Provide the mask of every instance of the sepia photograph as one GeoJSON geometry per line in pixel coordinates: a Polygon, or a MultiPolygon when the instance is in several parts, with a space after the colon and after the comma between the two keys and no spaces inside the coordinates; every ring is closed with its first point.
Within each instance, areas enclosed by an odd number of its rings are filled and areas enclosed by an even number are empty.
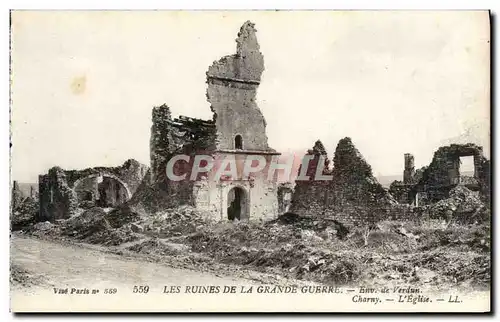
{"type": "Polygon", "coordinates": [[[438,11],[298,11],[288,10],[201,11],[10,10],[10,310],[16,312],[319,312],[370,313],[460,312],[491,313],[492,194],[491,165],[490,12],[486,10],[438,11]]]}

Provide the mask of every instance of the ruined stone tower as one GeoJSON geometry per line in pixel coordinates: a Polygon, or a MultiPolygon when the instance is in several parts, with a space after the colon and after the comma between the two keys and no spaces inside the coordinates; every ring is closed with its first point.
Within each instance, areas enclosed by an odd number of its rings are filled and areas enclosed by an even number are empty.
{"type": "Polygon", "coordinates": [[[414,157],[413,155],[409,153],[405,153],[404,156],[404,168],[403,179],[403,183],[407,184],[412,183],[415,172],[414,161],[414,157]]]}
{"type": "MultiPolygon", "coordinates": [[[[237,163],[241,163],[249,156],[259,156],[265,158],[267,164],[271,163],[273,157],[280,154],[268,146],[268,141],[265,129],[266,123],[263,115],[256,103],[256,96],[262,73],[264,69],[264,61],[256,35],[256,30],[253,23],[247,21],[241,27],[236,40],[237,45],[236,54],[223,57],[211,65],[207,72],[207,98],[213,112],[216,129],[215,159],[235,158],[237,163]]],[[[236,219],[267,219],[275,217],[278,212],[277,182],[267,179],[267,171],[263,171],[250,178],[241,178],[229,181],[219,181],[209,180],[208,184],[198,183],[199,188],[196,200],[197,206],[211,211],[215,218],[224,220],[233,219],[232,205],[237,204],[236,219]]]]}
{"type": "Polygon", "coordinates": [[[280,154],[269,147],[265,129],[266,123],[263,115],[256,103],[257,90],[264,70],[264,60],[257,39],[255,25],[247,20],[241,27],[236,40],[236,54],[223,57],[211,65],[206,73],[207,79],[207,99],[214,114],[212,120],[201,120],[183,116],[172,120],[169,109],[165,106],[153,108],[153,123],[151,135],[151,183],[160,184],[165,181],[165,191],[182,204],[190,204],[210,215],[213,219],[220,220],[236,219],[249,220],[277,217],[278,209],[277,183],[267,177],[267,170],[245,178],[241,174],[238,168],[238,176],[227,181],[217,177],[215,169],[194,181],[190,180],[173,182],[164,176],[165,164],[177,154],[188,154],[193,157],[200,154],[209,154],[214,158],[216,163],[221,160],[234,159],[237,164],[241,164],[249,157],[258,157],[266,160],[266,165],[270,165],[273,159],[280,154]]]}
{"type": "Polygon", "coordinates": [[[256,30],[251,22],[247,21],[243,25],[238,33],[236,54],[224,57],[212,64],[206,73],[208,86],[207,97],[215,114],[215,120],[217,128],[217,150],[246,150],[269,151],[265,129],[266,123],[263,115],[255,102],[257,89],[260,83],[261,75],[264,70],[264,62],[256,36],[256,30]]]}

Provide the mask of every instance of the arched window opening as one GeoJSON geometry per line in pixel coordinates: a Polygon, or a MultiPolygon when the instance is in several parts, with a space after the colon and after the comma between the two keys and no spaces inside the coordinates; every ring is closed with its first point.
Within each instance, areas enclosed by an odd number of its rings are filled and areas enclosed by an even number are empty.
{"type": "Polygon", "coordinates": [[[236,135],[235,140],[235,149],[241,149],[239,150],[243,149],[242,136],[240,135],[236,135]]]}

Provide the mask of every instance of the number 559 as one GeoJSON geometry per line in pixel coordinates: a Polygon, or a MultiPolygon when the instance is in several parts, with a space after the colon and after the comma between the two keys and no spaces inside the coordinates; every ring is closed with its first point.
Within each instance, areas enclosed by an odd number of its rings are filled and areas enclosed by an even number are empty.
{"type": "Polygon", "coordinates": [[[143,293],[145,294],[149,292],[149,286],[145,285],[147,286],[134,286],[133,289],[133,293],[143,293]]]}

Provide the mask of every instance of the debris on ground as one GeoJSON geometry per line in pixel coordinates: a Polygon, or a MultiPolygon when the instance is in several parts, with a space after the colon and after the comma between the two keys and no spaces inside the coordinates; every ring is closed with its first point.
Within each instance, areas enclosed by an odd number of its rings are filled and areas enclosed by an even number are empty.
{"type": "Polygon", "coordinates": [[[170,243],[165,241],[158,238],[153,238],[134,245],[127,248],[132,251],[145,254],[158,255],[174,255],[185,254],[189,252],[189,247],[185,245],[181,244],[170,243]]]}
{"type": "Polygon", "coordinates": [[[142,226],[135,223],[132,223],[131,226],[131,230],[134,232],[138,233],[142,233],[144,230],[144,228],[142,226]]]}
{"type": "Polygon", "coordinates": [[[194,233],[200,228],[210,224],[211,222],[205,218],[201,212],[190,206],[183,206],[175,208],[169,209],[161,211],[141,219],[133,224],[136,228],[141,227],[145,235],[161,238],[173,237],[187,235],[194,233]]]}
{"type": "Polygon", "coordinates": [[[126,205],[122,206],[117,208],[110,211],[105,214],[106,219],[110,226],[114,228],[118,228],[130,223],[139,221],[148,215],[138,210],[137,208],[126,205]]]}
{"type": "Polygon", "coordinates": [[[434,204],[425,207],[424,211],[428,212],[431,219],[443,219],[449,221],[455,221],[463,223],[485,222],[490,220],[490,214],[489,209],[480,198],[479,193],[471,191],[467,187],[459,185],[451,190],[449,198],[441,200],[434,204]]]}
{"type": "Polygon", "coordinates": [[[49,236],[63,235],[82,242],[110,246],[124,245],[122,250],[158,258],[174,258],[188,266],[203,267],[210,265],[229,265],[233,267],[243,267],[265,274],[269,274],[286,278],[338,285],[365,283],[408,283],[437,286],[467,284],[487,287],[491,278],[489,253],[491,249],[490,230],[487,224],[462,224],[441,219],[432,219],[409,221],[384,221],[377,224],[348,228],[330,217],[314,217],[287,213],[274,220],[263,222],[236,221],[232,222],[213,222],[193,207],[185,206],[167,209],[153,213],[147,213],[137,208],[126,206],[108,212],[99,208],[91,208],[74,217],[55,224],[38,223],[34,233],[49,236]]]}
{"type": "Polygon", "coordinates": [[[105,217],[106,213],[103,209],[98,207],[94,207],[85,211],[78,215],[74,216],[70,218],[64,222],[64,233],[70,236],[74,237],[78,239],[85,239],[85,238],[100,232],[109,230],[112,228],[108,221],[105,217]]]}
{"type": "Polygon", "coordinates": [[[34,225],[34,229],[38,230],[43,231],[49,230],[53,228],[53,224],[48,221],[44,221],[46,222],[39,222],[34,225]]]}
{"type": "Polygon", "coordinates": [[[52,231],[47,231],[47,234],[54,234],[54,229],[60,230],[62,235],[87,243],[96,244],[101,244],[107,246],[115,246],[138,239],[139,238],[131,229],[129,224],[118,228],[113,228],[109,222],[106,210],[98,207],[94,207],[81,213],[61,222],[60,221],[60,226],[54,226],[52,231]]]}
{"type": "Polygon", "coordinates": [[[288,212],[279,216],[277,219],[270,222],[271,223],[278,223],[286,225],[292,225],[297,228],[305,230],[313,230],[317,232],[322,232],[326,230],[334,231],[337,238],[342,239],[346,237],[349,233],[349,229],[344,225],[335,219],[324,216],[320,218],[311,216],[300,215],[288,212]]]}

